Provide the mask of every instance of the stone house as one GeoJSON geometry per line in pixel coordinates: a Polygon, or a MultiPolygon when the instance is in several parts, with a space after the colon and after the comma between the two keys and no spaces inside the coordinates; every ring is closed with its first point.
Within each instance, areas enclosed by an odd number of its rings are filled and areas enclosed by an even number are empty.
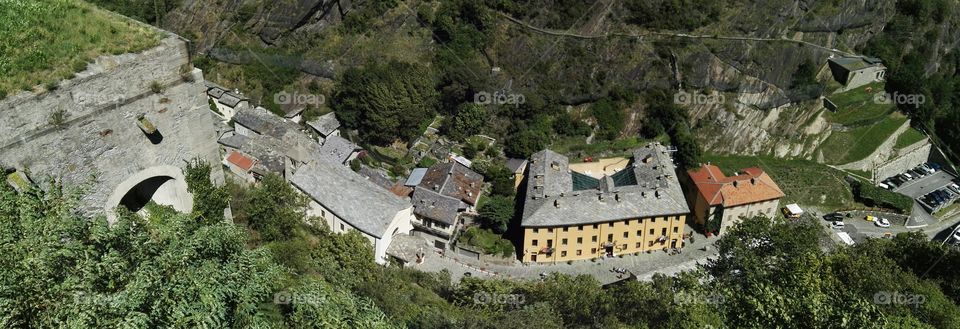
{"type": "Polygon", "coordinates": [[[687,171],[692,185],[688,199],[693,209],[693,215],[697,224],[706,225],[707,221],[720,219],[719,234],[739,221],[741,217],[752,217],[760,215],[772,218],[776,215],[780,199],[786,196],[771,177],[761,169],[756,167],[743,169],[737,175],[726,177],[717,166],[706,164],[698,168],[687,171]]]}

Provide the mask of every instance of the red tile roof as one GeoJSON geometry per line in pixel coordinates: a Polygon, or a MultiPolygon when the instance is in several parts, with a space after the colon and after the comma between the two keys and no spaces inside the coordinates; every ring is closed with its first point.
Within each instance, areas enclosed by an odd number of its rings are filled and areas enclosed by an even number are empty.
{"type": "Polygon", "coordinates": [[[249,171],[254,165],[254,160],[236,151],[234,151],[228,156],[227,161],[233,164],[245,171],[249,171]]]}
{"type": "Polygon", "coordinates": [[[774,181],[762,169],[755,167],[742,169],[740,174],[736,176],[726,177],[718,167],[707,164],[698,169],[691,169],[688,173],[700,193],[711,206],[722,205],[729,207],[783,198],[784,194],[774,181]]]}

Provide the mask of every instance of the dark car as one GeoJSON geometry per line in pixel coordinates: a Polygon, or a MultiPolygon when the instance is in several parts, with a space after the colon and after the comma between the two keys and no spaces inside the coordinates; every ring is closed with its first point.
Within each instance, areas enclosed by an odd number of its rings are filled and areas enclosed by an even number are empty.
{"type": "Polygon", "coordinates": [[[845,217],[843,215],[836,213],[831,213],[824,215],[823,218],[828,221],[843,221],[845,217]]]}

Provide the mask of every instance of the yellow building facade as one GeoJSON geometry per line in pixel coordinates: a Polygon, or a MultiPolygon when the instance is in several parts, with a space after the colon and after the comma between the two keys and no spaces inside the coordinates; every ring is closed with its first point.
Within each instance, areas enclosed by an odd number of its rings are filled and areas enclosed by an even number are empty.
{"type": "Polygon", "coordinates": [[[653,217],[599,223],[552,227],[524,227],[523,249],[522,262],[556,262],[584,260],[650,251],[660,251],[666,248],[682,248],[687,214],[653,217]]]}
{"type": "Polygon", "coordinates": [[[654,143],[634,150],[628,164],[622,164],[628,159],[621,159],[619,168],[607,170],[584,170],[582,165],[571,166],[567,157],[547,149],[531,155],[527,172],[527,184],[523,198],[523,212],[520,225],[523,235],[519,253],[521,262],[530,263],[551,263],[609,257],[682,247],[690,210],[679,183],[669,150],[659,144],[654,143]]]}

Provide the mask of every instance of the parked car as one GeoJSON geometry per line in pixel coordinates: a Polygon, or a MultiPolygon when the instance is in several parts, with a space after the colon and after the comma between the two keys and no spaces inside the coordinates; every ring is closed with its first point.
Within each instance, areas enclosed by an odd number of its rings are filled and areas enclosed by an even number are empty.
{"type": "Polygon", "coordinates": [[[936,170],[940,170],[941,168],[941,166],[937,163],[928,163],[932,169],[936,170]]]}
{"type": "Polygon", "coordinates": [[[911,181],[913,178],[913,176],[908,173],[902,173],[901,176],[904,180],[909,181],[911,181]]]}
{"type": "Polygon", "coordinates": [[[835,221],[831,223],[831,228],[836,229],[841,229],[845,228],[845,223],[842,221],[835,221]]]}
{"type": "Polygon", "coordinates": [[[960,231],[955,231],[953,235],[952,236],[955,242],[960,242],[960,231]]]}
{"type": "Polygon", "coordinates": [[[828,221],[842,221],[844,220],[844,216],[838,213],[830,213],[825,215],[824,214],[824,219],[826,219],[828,221]]]}
{"type": "Polygon", "coordinates": [[[881,183],[878,184],[878,187],[885,189],[887,189],[889,190],[893,188],[889,187],[891,186],[886,184],[881,182],[881,183]]]}
{"type": "Polygon", "coordinates": [[[887,228],[891,226],[890,222],[886,219],[884,218],[878,217],[874,222],[876,226],[883,228],[887,228]]]}

